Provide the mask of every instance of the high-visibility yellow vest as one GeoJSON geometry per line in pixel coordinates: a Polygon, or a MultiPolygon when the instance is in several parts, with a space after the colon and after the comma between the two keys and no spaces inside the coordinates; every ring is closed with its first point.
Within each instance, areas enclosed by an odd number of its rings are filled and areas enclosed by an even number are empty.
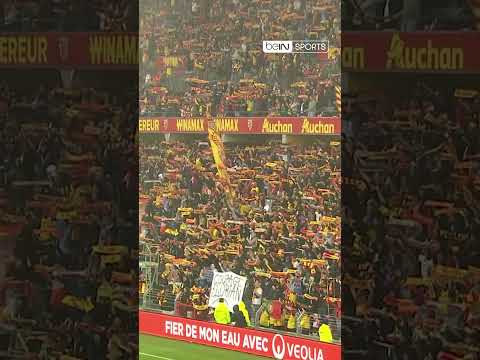
{"type": "Polygon", "coordinates": [[[270,325],[277,327],[279,327],[283,325],[283,317],[279,317],[281,318],[279,319],[270,318],[270,325]]]}
{"type": "Polygon", "coordinates": [[[301,319],[300,324],[303,330],[304,329],[311,329],[310,316],[306,314],[304,315],[303,315],[301,319]]]}
{"type": "Polygon", "coordinates": [[[224,303],[219,303],[215,309],[214,314],[215,321],[220,324],[229,324],[231,320],[230,317],[230,313],[226,304],[224,303]]]}
{"type": "Polygon", "coordinates": [[[261,314],[260,319],[260,325],[264,327],[269,327],[270,318],[268,313],[269,312],[265,311],[261,314]]]}
{"type": "Polygon", "coordinates": [[[319,329],[319,337],[321,342],[333,343],[333,338],[331,330],[328,324],[322,324],[319,329]]]}
{"type": "Polygon", "coordinates": [[[296,320],[294,315],[292,314],[291,314],[288,320],[287,327],[290,330],[294,330],[296,327],[296,320]]]}

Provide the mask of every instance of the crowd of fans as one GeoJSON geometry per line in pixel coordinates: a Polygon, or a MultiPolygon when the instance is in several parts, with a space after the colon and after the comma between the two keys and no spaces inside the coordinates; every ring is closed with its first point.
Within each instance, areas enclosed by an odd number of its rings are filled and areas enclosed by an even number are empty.
{"type": "Polygon", "coordinates": [[[443,88],[419,82],[408,93],[370,99],[353,98],[345,101],[343,121],[345,131],[342,149],[342,196],[345,212],[342,218],[342,257],[350,260],[343,263],[342,280],[342,343],[347,355],[352,349],[365,354],[364,358],[387,359],[478,359],[480,338],[479,323],[479,301],[480,247],[475,234],[478,229],[479,119],[480,99],[477,91],[443,88]]]}
{"type": "Polygon", "coordinates": [[[141,113],[147,115],[194,117],[210,115],[243,116],[307,116],[336,114],[335,97],[335,85],[339,85],[340,3],[332,0],[202,0],[188,1],[184,0],[168,1],[145,0],[140,3],[140,45],[142,60],[140,66],[140,83],[141,113]],[[262,40],[305,40],[329,40],[330,51],[325,54],[263,54],[262,40]]]}
{"type": "MultiPolygon", "coordinates": [[[[138,183],[135,138],[136,119],[138,115],[134,88],[127,99],[115,98],[115,92],[106,93],[88,88],[65,89],[60,85],[47,84],[35,90],[19,80],[0,83],[0,151],[2,155],[0,193],[0,236],[2,240],[2,260],[1,292],[0,357],[6,359],[20,358],[51,359],[124,359],[137,357],[137,313],[138,309],[137,286],[137,218],[136,211],[138,183]]],[[[36,83],[36,72],[26,72],[24,76],[36,83]]]]}
{"type": "Polygon", "coordinates": [[[477,29],[478,23],[479,7],[478,2],[465,0],[426,0],[422,1],[410,0],[342,0],[342,30],[398,30],[402,31],[467,30],[477,29]]]}
{"type": "Polygon", "coordinates": [[[138,32],[138,2],[126,0],[111,1],[105,0],[82,1],[76,0],[42,0],[38,1],[26,0],[4,0],[0,5],[0,31],[4,32],[55,31],[63,31],[67,32],[78,31],[123,31],[138,32]]]}
{"type": "MultiPolygon", "coordinates": [[[[213,320],[213,310],[207,305],[214,273],[229,271],[248,278],[240,308],[244,307],[247,321],[256,326],[270,327],[280,330],[296,331],[299,323],[302,334],[318,336],[320,326],[330,319],[339,329],[340,315],[340,151],[339,142],[318,141],[311,145],[283,145],[276,143],[257,145],[225,144],[226,166],[229,170],[231,192],[227,192],[224,183],[218,177],[209,142],[166,142],[151,139],[140,141],[140,159],[141,243],[147,243],[149,251],[159,255],[158,276],[151,281],[147,307],[167,302],[167,294],[175,296],[177,315],[206,320],[213,320]],[[233,201],[229,201],[229,193],[233,195],[233,201]]],[[[147,281],[146,274],[140,274],[140,281],[147,281]]]]}

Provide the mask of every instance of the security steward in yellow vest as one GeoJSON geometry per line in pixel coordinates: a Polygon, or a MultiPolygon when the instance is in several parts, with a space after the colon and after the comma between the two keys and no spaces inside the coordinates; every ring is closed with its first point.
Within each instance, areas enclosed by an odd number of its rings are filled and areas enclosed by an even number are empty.
{"type": "Polygon", "coordinates": [[[230,312],[226,304],[225,303],[223,298],[220,298],[218,303],[214,311],[214,318],[217,323],[222,324],[230,324],[231,321],[230,312]]]}
{"type": "Polygon", "coordinates": [[[331,343],[333,342],[333,338],[331,330],[328,324],[324,323],[323,322],[319,329],[319,338],[321,342],[331,343]]]}

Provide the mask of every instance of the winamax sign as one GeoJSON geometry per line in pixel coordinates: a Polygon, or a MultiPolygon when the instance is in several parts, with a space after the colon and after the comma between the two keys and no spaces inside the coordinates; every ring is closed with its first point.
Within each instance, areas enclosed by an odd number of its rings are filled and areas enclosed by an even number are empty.
{"type": "Polygon", "coordinates": [[[163,337],[231,350],[282,360],[341,360],[341,346],[320,342],[297,337],[245,328],[240,328],[212,323],[174,317],[158,313],[139,311],[139,325],[140,333],[163,337]]]}
{"type": "Polygon", "coordinates": [[[342,36],[342,67],[344,71],[363,71],[376,72],[383,71],[412,72],[475,73],[480,72],[480,58],[477,53],[480,43],[479,34],[466,32],[459,36],[455,33],[437,32],[403,33],[391,32],[344,32],[342,36]]]}
{"type": "MultiPolygon", "coordinates": [[[[289,117],[253,118],[244,117],[234,118],[229,118],[225,117],[213,119],[217,130],[222,133],[235,134],[281,134],[304,135],[339,135],[341,132],[341,122],[339,117],[317,117],[311,118],[289,117]]],[[[207,133],[208,127],[208,119],[204,118],[148,118],[147,117],[139,119],[139,133],[207,133]]]]}
{"type": "Polygon", "coordinates": [[[132,69],[138,65],[138,38],[137,34],[122,33],[10,33],[0,35],[0,67],[19,67],[23,66],[34,67],[44,67],[63,68],[61,67],[116,69],[123,68],[132,69]]]}

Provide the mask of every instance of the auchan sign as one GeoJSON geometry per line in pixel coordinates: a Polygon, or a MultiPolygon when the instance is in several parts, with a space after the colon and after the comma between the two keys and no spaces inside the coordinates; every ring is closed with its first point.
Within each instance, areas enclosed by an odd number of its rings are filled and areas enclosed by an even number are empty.
{"type": "Polygon", "coordinates": [[[297,337],[223,325],[170,316],[158,313],[139,311],[139,325],[140,333],[159,336],[232,350],[263,356],[280,360],[341,360],[341,346],[329,344],[297,337]]]}
{"type": "Polygon", "coordinates": [[[480,38],[475,33],[464,33],[459,37],[457,33],[436,32],[401,33],[395,32],[345,32],[342,36],[342,66],[344,71],[367,71],[371,72],[382,71],[427,72],[457,73],[461,72],[470,73],[480,73],[480,59],[475,51],[480,45],[480,38]]]}
{"type": "Polygon", "coordinates": [[[434,44],[432,40],[427,40],[425,46],[415,47],[409,47],[407,43],[401,38],[399,34],[395,33],[392,37],[387,55],[387,60],[386,65],[387,69],[424,70],[463,70],[464,66],[464,52],[462,48],[458,47],[442,47],[438,41],[434,44]]]}

